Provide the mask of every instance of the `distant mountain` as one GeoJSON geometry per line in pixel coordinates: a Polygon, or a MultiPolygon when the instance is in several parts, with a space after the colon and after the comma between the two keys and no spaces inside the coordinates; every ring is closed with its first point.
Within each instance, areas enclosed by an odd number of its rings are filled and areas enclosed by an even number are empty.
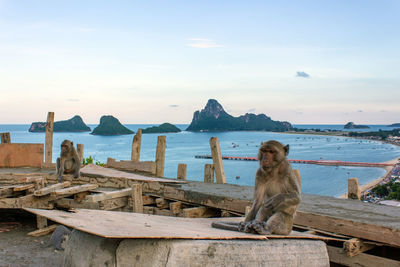
{"type": "Polygon", "coordinates": [[[388,127],[400,127],[400,123],[395,123],[393,124],[386,126],[388,127]]]}
{"type": "Polygon", "coordinates": [[[210,99],[203,110],[195,112],[191,123],[186,130],[189,131],[261,131],[287,131],[293,129],[292,125],[288,122],[275,121],[263,114],[256,115],[249,113],[238,117],[234,117],[225,112],[222,106],[214,99],[210,99]]]}
{"type": "MultiPolygon", "coordinates": [[[[54,122],[53,128],[53,132],[86,132],[91,131],[90,127],[89,127],[85,124],[80,116],[77,115],[72,118],[71,119],[62,121],[54,122]]],[[[29,132],[45,132],[46,126],[46,122],[33,122],[29,128],[29,132]]]]}
{"type": "Polygon", "coordinates": [[[370,127],[366,125],[357,125],[352,122],[348,122],[345,126],[344,124],[344,129],[369,129],[370,127]]]}
{"type": "Polygon", "coordinates": [[[112,116],[108,115],[109,116],[102,116],[100,120],[100,124],[95,128],[91,134],[96,135],[106,135],[104,136],[120,135],[133,134],[134,132],[122,125],[119,121],[119,120],[112,116]]]}
{"type": "Polygon", "coordinates": [[[148,133],[171,133],[181,132],[181,130],[174,125],[173,125],[169,123],[163,123],[162,125],[149,127],[145,129],[141,130],[143,134],[148,133]]]}

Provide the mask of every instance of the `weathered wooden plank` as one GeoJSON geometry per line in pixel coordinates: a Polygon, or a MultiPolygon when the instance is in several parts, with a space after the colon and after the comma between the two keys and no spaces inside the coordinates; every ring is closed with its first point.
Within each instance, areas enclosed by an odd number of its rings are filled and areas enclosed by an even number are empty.
{"type": "Polygon", "coordinates": [[[220,149],[219,140],[217,137],[212,137],[210,140],[210,144],[212,155],[215,172],[216,178],[216,182],[220,184],[225,184],[226,182],[226,178],[223,165],[221,153],[220,149]]]}
{"type": "Polygon", "coordinates": [[[156,201],[156,206],[161,209],[165,209],[169,208],[169,202],[163,198],[157,198],[156,201]]]}
{"type": "Polygon", "coordinates": [[[119,161],[119,162],[112,158],[108,158],[107,161],[107,167],[116,169],[129,171],[136,172],[145,172],[153,174],[157,173],[156,172],[156,163],[151,161],[136,162],[132,161],[122,161],[124,160],[119,161]]]}
{"type": "Polygon", "coordinates": [[[97,202],[98,203],[80,202],[82,203],[77,202],[73,199],[66,198],[62,198],[55,201],[55,205],[60,208],[70,209],[73,208],[92,209],[100,209],[100,204],[97,202]]]}
{"type": "Polygon", "coordinates": [[[191,208],[186,208],[182,210],[182,213],[183,217],[190,218],[200,218],[217,217],[218,215],[218,214],[215,210],[205,207],[195,207],[191,208]]]}
{"type": "Polygon", "coordinates": [[[13,186],[7,186],[5,187],[1,187],[0,190],[0,198],[3,198],[13,196],[13,186]]]}
{"type": "Polygon", "coordinates": [[[4,132],[6,133],[0,133],[1,139],[1,143],[11,143],[11,139],[10,134],[9,132],[4,132]]]}
{"type": "Polygon", "coordinates": [[[55,224],[48,226],[28,233],[27,235],[33,237],[38,237],[46,235],[51,233],[55,231],[55,229],[60,225],[58,224],[55,224]]]}
{"type": "Polygon", "coordinates": [[[25,185],[20,185],[14,186],[13,191],[17,192],[19,191],[23,191],[34,188],[36,186],[33,184],[23,184],[25,185]]]}
{"type": "Polygon", "coordinates": [[[34,195],[37,196],[42,196],[50,194],[50,193],[55,191],[55,190],[64,188],[69,186],[72,184],[68,181],[65,181],[65,182],[54,184],[34,191],[34,195]]]}
{"type": "Polygon", "coordinates": [[[115,198],[109,199],[102,201],[99,202],[99,206],[101,210],[113,210],[124,207],[128,205],[128,197],[118,197],[120,198],[115,198]]]}
{"type": "Polygon", "coordinates": [[[142,188],[141,184],[133,184],[132,187],[132,196],[131,194],[132,206],[133,207],[132,211],[138,213],[142,213],[143,211],[143,203],[142,192],[142,188]]]}
{"type": "Polygon", "coordinates": [[[156,161],[155,159],[156,165],[156,176],[159,177],[164,177],[165,158],[166,142],[166,136],[158,136],[158,139],[156,151],[156,161]]]}
{"type": "Polygon", "coordinates": [[[55,190],[49,194],[52,196],[57,196],[70,195],[94,189],[98,187],[98,185],[96,184],[83,184],[85,185],[81,185],[55,190]]]}
{"type": "Polygon", "coordinates": [[[114,198],[124,197],[127,196],[131,196],[132,192],[132,188],[124,188],[126,189],[112,191],[108,192],[100,193],[101,194],[90,195],[86,196],[86,201],[89,202],[96,202],[114,198]]]}
{"type": "Polygon", "coordinates": [[[135,162],[139,162],[140,161],[141,145],[142,129],[138,128],[137,132],[133,138],[132,145],[131,157],[131,161],[135,162]]]}
{"type": "Polygon", "coordinates": [[[361,187],[360,189],[359,183],[357,178],[349,178],[348,181],[348,189],[347,198],[351,199],[355,199],[360,200],[361,198],[361,187]]]}
{"type": "Polygon", "coordinates": [[[7,144],[0,144],[0,168],[7,168],[30,167],[41,167],[43,160],[43,153],[44,151],[43,144],[27,144],[13,143],[7,144]]]}
{"type": "Polygon", "coordinates": [[[182,211],[182,202],[178,201],[177,202],[173,202],[169,203],[169,208],[172,214],[177,215],[181,213],[182,211]]]}
{"type": "Polygon", "coordinates": [[[85,192],[81,192],[74,194],[74,200],[79,203],[83,202],[84,201],[86,197],[89,193],[88,191],[83,191],[85,192]]]}
{"type": "Polygon", "coordinates": [[[352,239],[345,241],[343,245],[343,248],[346,253],[347,256],[352,257],[369,250],[375,247],[374,245],[368,244],[364,242],[364,241],[357,238],[352,238],[352,239]]]}
{"type": "Polygon", "coordinates": [[[396,267],[400,266],[400,261],[393,260],[363,253],[357,255],[353,257],[347,256],[345,251],[341,248],[331,246],[327,246],[328,253],[330,261],[339,264],[346,266],[379,266],[392,267],[396,267]]]}
{"type": "Polygon", "coordinates": [[[204,182],[207,183],[214,183],[214,165],[212,164],[205,164],[204,169],[204,182]]]}
{"type": "Polygon", "coordinates": [[[21,200],[20,198],[0,198],[0,209],[15,209],[20,208],[22,207],[21,200]]]}
{"type": "Polygon", "coordinates": [[[155,200],[155,198],[151,196],[143,195],[143,205],[152,205],[156,203],[155,200]]]}
{"type": "Polygon", "coordinates": [[[42,229],[48,226],[48,223],[47,218],[39,215],[36,216],[37,227],[38,229],[42,229]]]}
{"type": "Polygon", "coordinates": [[[177,175],[177,179],[182,180],[186,180],[187,168],[187,164],[178,164],[177,175]]]}
{"type": "Polygon", "coordinates": [[[54,112],[48,112],[47,121],[45,132],[45,163],[47,164],[52,163],[52,154],[53,138],[53,134],[54,116],[54,112]]]}

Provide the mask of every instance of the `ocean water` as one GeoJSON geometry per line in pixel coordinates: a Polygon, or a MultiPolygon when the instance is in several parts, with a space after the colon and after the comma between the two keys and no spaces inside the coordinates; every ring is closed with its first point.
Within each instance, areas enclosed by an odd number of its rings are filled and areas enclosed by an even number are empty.
{"type": "MultiPolygon", "coordinates": [[[[400,147],[373,141],[342,137],[264,132],[231,132],[197,133],[182,131],[184,132],[166,134],[167,140],[165,170],[165,177],[175,178],[177,174],[177,167],[179,163],[187,163],[187,179],[191,180],[202,181],[204,173],[204,164],[212,163],[212,159],[197,159],[194,155],[211,155],[209,141],[211,137],[219,137],[222,156],[256,156],[260,142],[273,139],[290,145],[289,158],[294,159],[316,160],[320,159],[365,162],[380,162],[387,161],[400,156],[400,147]]],[[[324,166],[303,164],[292,164],[293,168],[300,170],[302,181],[302,192],[306,193],[333,196],[343,195],[347,190],[347,178],[352,177],[358,177],[360,184],[365,184],[383,175],[385,171],[381,168],[324,166]]],[[[60,153],[60,144],[65,138],[84,145],[84,157],[91,156],[101,162],[106,162],[108,157],[118,160],[130,160],[133,135],[113,136],[97,136],[86,133],[53,133],[53,163],[60,153]]],[[[257,162],[223,160],[227,183],[246,185],[254,185],[254,176],[258,166],[257,162]]],[[[0,125],[0,132],[10,132],[12,143],[45,143],[45,133],[28,133],[29,125],[0,125]]],[[[154,160],[158,134],[142,134],[141,161],[154,160]]],[[[340,125],[295,125],[295,127],[304,128],[334,129],[340,125]]],[[[154,125],[147,125],[131,124],[126,126],[134,131],[140,128],[146,128],[154,125]]],[[[382,125],[371,127],[371,130],[390,128],[382,125]]],[[[176,125],[184,131],[188,125],[176,125]]],[[[98,125],[87,125],[93,129],[98,125]]]]}

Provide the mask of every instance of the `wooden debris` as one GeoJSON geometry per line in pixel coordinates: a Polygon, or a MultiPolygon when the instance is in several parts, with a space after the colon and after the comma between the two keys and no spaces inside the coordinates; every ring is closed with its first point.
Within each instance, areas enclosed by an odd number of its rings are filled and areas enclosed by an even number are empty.
{"type": "Polygon", "coordinates": [[[109,168],[113,168],[121,170],[129,171],[134,172],[145,172],[153,174],[157,173],[156,172],[156,163],[151,161],[136,162],[134,161],[125,161],[123,160],[119,161],[119,162],[112,158],[108,158],[107,161],[107,165],[109,168]]]}
{"type": "Polygon", "coordinates": [[[84,144],[77,144],[77,152],[80,159],[80,163],[83,164],[83,158],[84,160],[83,154],[84,156],[84,144]]]}
{"type": "Polygon", "coordinates": [[[65,182],[59,183],[49,186],[34,191],[34,195],[37,196],[42,196],[50,194],[50,193],[55,191],[55,190],[64,188],[70,186],[71,184],[71,183],[67,181],[65,182]]]}
{"type": "Polygon", "coordinates": [[[348,181],[348,189],[347,198],[351,199],[355,199],[360,200],[361,198],[361,191],[358,180],[357,178],[349,178],[348,181]]]}
{"type": "Polygon", "coordinates": [[[212,164],[205,164],[204,169],[204,182],[207,183],[214,183],[214,165],[212,164]]]}
{"type": "Polygon", "coordinates": [[[123,197],[127,196],[131,196],[132,192],[132,188],[125,188],[125,189],[107,192],[102,193],[93,195],[90,195],[86,196],[86,201],[88,202],[92,202],[92,203],[109,199],[123,197]]]}
{"type": "Polygon", "coordinates": [[[47,121],[45,132],[45,163],[47,164],[51,164],[52,162],[52,156],[53,138],[53,134],[54,116],[54,112],[48,112],[47,121]]]}
{"type": "Polygon", "coordinates": [[[169,202],[167,201],[163,198],[157,198],[156,200],[156,204],[158,208],[162,209],[166,209],[169,208],[169,202]]]}
{"type": "Polygon", "coordinates": [[[182,180],[186,180],[187,168],[187,164],[178,164],[177,175],[177,179],[182,180]]]}
{"type": "Polygon", "coordinates": [[[203,207],[195,207],[193,208],[187,208],[182,210],[183,216],[183,217],[190,218],[203,218],[214,217],[218,216],[218,213],[214,210],[209,208],[203,207]]]}
{"type": "Polygon", "coordinates": [[[36,216],[37,227],[38,229],[42,229],[48,226],[48,223],[47,218],[39,215],[36,216]]]}
{"type": "Polygon", "coordinates": [[[17,192],[18,191],[23,191],[34,188],[36,186],[33,184],[27,184],[25,185],[19,185],[14,187],[13,190],[13,191],[17,192]]]}
{"type": "Polygon", "coordinates": [[[156,153],[156,158],[155,163],[156,161],[156,176],[159,177],[164,177],[165,158],[166,140],[166,136],[158,136],[157,146],[156,153]]]}
{"type": "Polygon", "coordinates": [[[8,132],[4,133],[0,133],[1,139],[1,143],[5,144],[6,143],[11,143],[11,140],[10,133],[8,132]]]}
{"type": "Polygon", "coordinates": [[[81,192],[74,194],[74,200],[79,203],[83,202],[86,197],[89,193],[90,192],[84,191],[86,192],[81,192]]]}
{"type": "Polygon", "coordinates": [[[66,198],[62,198],[55,201],[55,205],[60,208],[69,209],[77,208],[88,209],[100,209],[100,204],[99,202],[95,203],[83,202],[80,203],[75,201],[74,199],[66,198]]]}
{"type": "Polygon", "coordinates": [[[143,195],[142,197],[143,205],[151,205],[156,203],[155,200],[155,198],[151,196],[143,195]]]}
{"type": "Polygon", "coordinates": [[[142,192],[142,188],[141,184],[133,184],[132,187],[132,197],[131,195],[132,203],[132,211],[138,213],[142,213],[143,211],[143,203],[142,192]]]}
{"type": "Polygon", "coordinates": [[[55,229],[60,225],[58,224],[55,224],[48,226],[44,228],[39,229],[28,233],[27,235],[33,237],[38,237],[46,235],[51,233],[55,231],[55,229]]]}
{"type": "Polygon", "coordinates": [[[173,202],[169,203],[169,208],[171,212],[173,215],[177,215],[181,213],[182,211],[182,202],[178,201],[177,202],[173,202]]]}
{"type": "Polygon", "coordinates": [[[128,197],[119,197],[121,198],[106,199],[108,200],[100,201],[99,204],[99,208],[102,210],[115,210],[124,207],[128,205],[128,197]]]}
{"type": "Polygon", "coordinates": [[[57,196],[70,195],[86,191],[94,189],[98,187],[98,185],[96,184],[83,184],[85,185],[80,185],[56,190],[50,193],[51,196],[57,196]]]}
{"type": "Polygon", "coordinates": [[[357,255],[361,253],[371,249],[375,247],[374,245],[369,244],[365,243],[361,240],[357,238],[353,238],[349,240],[345,242],[344,241],[343,247],[344,251],[345,251],[347,256],[352,257],[357,255]]]}
{"type": "Polygon", "coordinates": [[[214,167],[215,168],[216,182],[220,184],[225,184],[226,182],[226,178],[223,165],[221,153],[220,149],[219,140],[217,137],[212,137],[210,140],[210,144],[212,155],[214,167]]]}
{"type": "Polygon", "coordinates": [[[13,196],[13,186],[2,186],[4,187],[0,187],[0,198],[4,198],[8,197],[13,196]]]}
{"type": "Polygon", "coordinates": [[[132,145],[131,157],[131,161],[135,162],[139,162],[140,160],[141,147],[141,143],[142,129],[138,128],[137,132],[133,138],[132,145]]]}

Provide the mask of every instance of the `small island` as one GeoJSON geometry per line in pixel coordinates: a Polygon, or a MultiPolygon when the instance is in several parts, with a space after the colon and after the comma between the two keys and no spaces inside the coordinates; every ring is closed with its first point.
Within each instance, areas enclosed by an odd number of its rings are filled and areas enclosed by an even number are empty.
{"type": "Polygon", "coordinates": [[[210,99],[203,110],[195,112],[191,123],[186,130],[195,132],[204,131],[276,131],[288,131],[293,129],[292,125],[288,122],[275,121],[264,114],[257,114],[247,113],[244,115],[238,117],[234,117],[225,112],[222,106],[215,99],[210,99]]]}
{"type": "MultiPolygon", "coordinates": [[[[90,127],[89,127],[85,124],[80,116],[77,115],[72,118],[68,120],[54,122],[53,129],[54,132],[87,132],[91,131],[90,127]]],[[[46,126],[46,122],[33,122],[29,128],[29,132],[45,132],[46,126]]]]}
{"type": "Polygon", "coordinates": [[[143,135],[144,134],[151,133],[174,133],[181,132],[181,130],[179,128],[172,124],[168,123],[163,123],[162,125],[149,127],[145,129],[142,130],[143,135]]]}
{"type": "Polygon", "coordinates": [[[370,127],[366,125],[357,125],[352,122],[348,122],[348,123],[344,125],[344,129],[369,129],[370,127]]]}
{"type": "Polygon", "coordinates": [[[134,132],[121,124],[118,119],[110,115],[106,116],[102,116],[100,120],[100,124],[95,128],[91,134],[94,135],[102,135],[107,136],[122,135],[133,134],[134,132]]]}
{"type": "Polygon", "coordinates": [[[395,123],[393,124],[386,126],[388,127],[400,127],[400,123],[395,123]]]}

